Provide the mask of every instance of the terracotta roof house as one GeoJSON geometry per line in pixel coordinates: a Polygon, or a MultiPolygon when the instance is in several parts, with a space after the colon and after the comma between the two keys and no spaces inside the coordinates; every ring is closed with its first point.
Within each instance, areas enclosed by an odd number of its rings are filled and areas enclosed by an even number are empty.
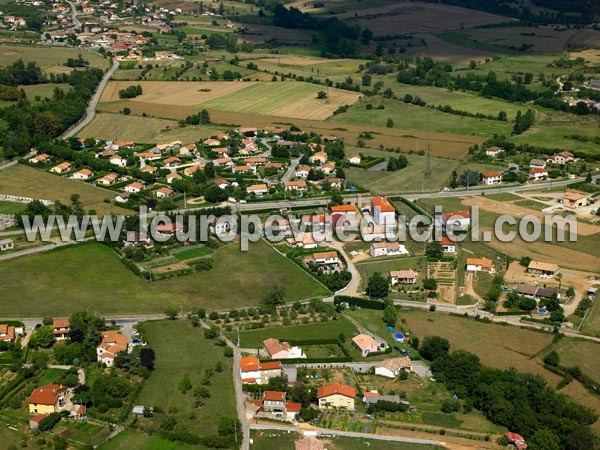
{"type": "Polygon", "coordinates": [[[417,281],[417,275],[415,271],[411,270],[407,270],[389,271],[389,280],[391,285],[404,284],[415,284],[417,281]]]}
{"type": "Polygon", "coordinates": [[[65,406],[64,396],[68,387],[58,384],[51,384],[39,387],[34,389],[28,401],[30,414],[48,414],[61,411],[59,410],[65,406]]]}
{"type": "Polygon", "coordinates": [[[51,168],[50,171],[54,173],[61,174],[68,172],[72,169],[73,165],[69,162],[63,162],[51,168]]]}
{"type": "Polygon", "coordinates": [[[308,186],[305,180],[298,180],[296,181],[292,181],[284,182],[284,190],[287,191],[291,191],[295,190],[300,191],[304,191],[308,189],[308,186]]]}
{"type": "Polygon", "coordinates": [[[174,190],[166,187],[162,187],[155,191],[155,196],[158,198],[167,198],[171,196],[174,192],[174,190]]]}
{"type": "Polygon", "coordinates": [[[128,342],[127,337],[113,330],[101,332],[102,339],[101,343],[97,347],[97,361],[105,364],[110,367],[114,364],[114,359],[117,353],[123,351],[127,351],[128,347],[128,342]]]}
{"type": "Polygon", "coordinates": [[[348,410],[354,410],[355,406],[354,402],[356,397],[356,388],[340,383],[336,383],[319,387],[317,391],[317,396],[319,409],[340,408],[344,408],[348,410]]]}
{"type": "Polygon", "coordinates": [[[282,372],[281,364],[279,361],[267,362],[261,362],[257,357],[251,356],[240,359],[240,376],[243,384],[267,384],[270,378],[281,376],[282,372]]]}
{"type": "Polygon", "coordinates": [[[493,262],[491,259],[483,258],[467,258],[466,265],[466,270],[471,273],[476,272],[482,271],[489,272],[493,272],[494,270],[493,262]]]}
{"type": "Polygon", "coordinates": [[[555,264],[548,263],[536,261],[531,261],[527,268],[527,272],[539,275],[546,276],[554,276],[559,270],[559,266],[555,264]]]}
{"type": "Polygon", "coordinates": [[[71,178],[74,179],[82,180],[86,180],[93,176],[93,172],[89,169],[85,168],[74,173],[71,178]]]}
{"type": "Polygon", "coordinates": [[[361,356],[365,357],[370,353],[379,352],[379,344],[373,337],[366,334],[360,334],[352,338],[352,342],[357,349],[361,352],[361,356]]]}
{"type": "Polygon", "coordinates": [[[384,360],[379,363],[375,366],[375,374],[389,378],[394,378],[399,375],[400,372],[405,370],[412,371],[412,360],[408,357],[399,357],[397,358],[392,358],[384,360]]]}
{"type": "Polygon", "coordinates": [[[0,324],[0,341],[7,342],[12,342],[15,338],[16,333],[15,328],[14,326],[6,324],[0,324]]]}
{"type": "Polygon", "coordinates": [[[264,350],[272,360],[273,359],[307,358],[300,347],[291,346],[288,342],[282,342],[277,339],[273,338],[269,338],[263,341],[263,346],[264,350]]]}
{"type": "Polygon", "coordinates": [[[180,175],[176,173],[170,173],[165,176],[167,183],[170,184],[174,181],[172,180],[177,180],[182,178],[181,175],[180,175]]]}
{"type": "Polygon", "coordinates": [[[172,156],[163,160],[163,164],[167,167],[174,167],[181,163],[181,161],[178,157],[172,156]]]}
{"type": "Polygon", "coordinates": [[[68,318],[59,318],[53,320],[52,326],[55,339],[59,340],[63,340],[69,338],[70,332],[70,322],[68,318]]]}
{"type": "Polygon", "coordinates": [[[96,180],[97,185],[98,184],[105,185],[111,185],[117,180],[118,176],[118,175],[114,173],[110,173],[96,180]]]}

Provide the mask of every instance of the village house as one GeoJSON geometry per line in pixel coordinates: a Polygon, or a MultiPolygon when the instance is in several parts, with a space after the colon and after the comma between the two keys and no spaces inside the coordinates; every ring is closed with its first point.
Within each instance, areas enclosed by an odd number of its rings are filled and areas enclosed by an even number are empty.
{"type": "Polygon", "coordinates": [[[284,189],[286,192],[295,191],[306,191],[308,188],[306,181],[302,180],[298,180],[296,181],[292,181],[284,182],[283,187],[284,185],[284,189]]]}
{"type": "Polygon", "coordinates": [[[211,233],[218,236],[230,233],[230,231],[236,227],[236,220],[226,216],[222,216],[220,217],[215,217],[209,224],[209,228],[211,233]]]}
{"type": "Polygon", "coordinates": [[[197,163],[193,165],[188,167],[187,167],[183,170],[183,174],[186,176],[191,177],[195,172],[204,170],[204,165],[200,163],[197,163]]]}
{"type": "Polygon", "coordinates": [[[272,413],[279,414],[283,415],[286,411],[286,392],[272,391],[264,391],[262,398],[263,403],[263,407],[266,412],[272,413]]]}
{"type": "Polygon", "coordinates": [[[173,156],[166,158],[163,162],[164,166],[167,167],[175,167],[181,163],[181,161],[178,157],[173,156]]]}
{"type": "Polygon", "coordinates": [[[0,242],[0,251],[6,251],[14,249],[14,243],[13,239],[8,238],[6,239],[1,239],[0,242]]]}
{"type": "Polygon", "coordinates": [[[174,192],[174,190],[166,187],[162,187],[155,191],[155,196],[158,198],[169,198],[174,192]]]}
{"type": "Polygon", "coordinates": [[[494,271],[493,261],[491,259],[483,258],[467,258],[466,265],[466,269],[467,273],[484,272],[488,272],[493,273],[494,271]]]}
{"type": "Polygon", "coordinates": [[[178,141],[173,141],[168,143],[156,145],[156,151],[160,153],[177,150],[181,148],[183,144],[182,142],[177,140],[178,141]]]}
{"type": "Polygon", "coordinates": [[[197,147],[195,143],[191,143],[183,146],[179,149],[179,155],[182,156],[191,156],[195,154],[197,150],[197,147]]]}
{"type": "Polygon", "coordinates": [[[250,172],[252,172],[252,168],[248,165],[238,165],[240,166],[236,166],[232,167],[232,173],[237,174],[246,174],[250,172]]]}
{"type": "Polygon", "coordinates": [[[328,157],[326,152],[322,151],[320,151],[315,153],[311,156],[309,158],[310,163],[314,164],[318,164],[321,165],[327,162],[328,157]]]}
{"type": "Polygon", "coordinates": [[[130,193],[139,193],[144,187],[142,183],[137,181],[135,181],[125,186],[124,191],[130,193]]]}
{"type": "Polygon", "coordinates": [[[161,236],[166,237],[174,236],[179,231],[183,230],[183,225],[178,222],[173,222],[168,224],[159,224],[153,229],[157,234],[161,236]]]}
{"type": "Polygon", "coordinates": [[[483,175],[483,183],[487,185],[501,184],[502,180],[502,175],[500,172],[496,171],[491,171],[493,172],[484,172],[483,175]]]}
{"type": "Polygon", "coordinates": [[[410,357],[400,357],[394,358],[386,359],[382,361],[375,366],[375,374],[378,375],[389,378],[394,378],[399,375],[403,371],[412,371],[412,363],[410,357]]]}
{"type": "Polygon", "coordinates": [[[74,173],[71,178],[73,179],[80,180],[86,180],[93,176],[93,172],[90,170],[86,168],[84,168],[74,173]]]}
{"type": "Polygon", "coordinates": [[[529,164],[529,167],[530,169],[535,168],[541,168],[545,169],[546,168],[546,164],[545,160],[539,159],[532,159],[529,164]]]}
{"type": "Polygon", "coordinates": [[[529,178],[534,180],[535,181],[543,180],[547,178],[548,176],[548,172],[545,168],[539,167],[531,167],[529,171],[529,178]]]}
{"type": "Polygon", "coordinates": [[[113,143],[113,145],[118,149],[132,149],[134,146],[136,144],[132,141],[118,141],[118,140],[113,143]]]}
{"type": "Polygon", "coordinates": [[[97,361],[102,363],[109,367],[111,367],[114,363],[114,358],[118,352],[126,352],[128,349],[128,342],[127,337],[113,330],[101,332],[102,341],[96,348],[97,352],[97,361]]]}
{"type": "Polygon", "coordinates": [[[280,361],[262,362],[256,357],[252,356],[241,358],[240,363],[240,376],[243,384],[267,384],[271,378],[282,376],[282,369],[280,361]]]}
{"type": "Polygon", "coordinates": [[[394,206],[389,202],[387,198],[380,196],[378,197],[374,197],[370,199],[371,207],[371,213],[374,220],[376,224],[387,227],[394,226],[395,222],[395,216],[396,212],[394,206]]]}
{"type": "Polygon", "coordinates": [[[211,147],[216,147],[221,145],[221,141],[216,139],[210,138],[203,140],[203,145],[211,147]]]}
{"type": "Polygon", "coordinates": [[[64,340],[70,338],[70,322],[68,318],[59,318],[53,320],[52,328],[54,336],[56,340],[64,340]]]}
{"type": "Polygon", "coordinates": [[[469,229],[471,225],[471,219],[470,212],[465,210],[460,211],[445,213],[442,216],[442,226],[446,228],[449,224],[454,232],[461,231],[465,231],[469,229]]]}
{"type": "Polygon", "coordinates": [[[302,166],[298,166],[294,172],[294,177],[302,179],[306,179],[308,176],[311,169],[309,166],[301,165],[302,166]]]}
{"type": "Polygon", "coordinates": [[[399,284],[415,284],[417,281],[417,274],[412,270],[400,270],[396,271],[389,271],[389,281],[392,286],[399,284]]]}
{"type": "Polygon", "coordinates": [[[30,414],[49,414],[58,412],[65,407],[65,396],[67,391],[67,387],[59,384],[49,384],[34,389],[28,401],[30,414]]]}
{"type": "Polygon", "coordinates": [[[110,173],[96,180],[96,183],[101,185],[105,185],[106,186],[111,185],[117,180],[118,176],[118,175],[114,173],[110,173]]]}
{"type": "Polygon", "coordinates": [[[14,326],[6,324],[0,324],[0,341],[5,342],[13,342],[16,336],[16,329],[14,326]]]}
{"type": "Polygon", "coordinates": [[[230,184],[226,179],[222,178],[215,178],[213,181],[214,184],[221,189],[225,189],[230,186],[230,184]]]}
{"type": "Polygon", "coordinates": [[[353,411],[355,408],[356,388],[340,383],[336,383],[319,387],[317,391],[318,407],[322,410],[332,408],[338,408],[353,411]]]}
{"type": "Polygon", "coordinates": [[[269,187],[265,184],[258,184],[254,185],[251,185],[246,188],[246,192],[249,194],[253,194],[256,196],[261,196],[268,193],[269,191],[269,187]]]}
{"type": "Polygon", "coordinates": [[[224,157],[216,159],[215,159],[212,164],[216,167],[230,167],[234,165],[233,160],[229,157],[224,157]]]}
{"type": "Polygon", "coordinates": [[[143,164],[149,161],[156,161],[161,159],[161,157],[159,154],[151,152],[140,152],[142,153],[137,153],[136,156],[138,157],[140,164],[143,164]]]}
{"type": "Polygon", "coordinates": [[[157,168],[150,165],[145,165],[139,169],[143,173],[148,173],[152,174],[156,173],[158,169],[157,168]]]}
{"type": "Polygon", "coordinates": [[[564,206],[570,208],[574,209],[583,207],[587,205],[588,201],[587,196],[583,194],[578,193],[569,191],[564,194],[563,198],[563,202],[564,206]]]}
{"type": "Polygon", "coordinates": [[[326,175],[330,175],[335,172],[336,168],[336,166],[334,162],[327,162],[321,166],[321,171],[326,175]]]}
{"type": "Polygon", "coordinates": [[[342,190],[344,186],[344,179],[337,177],[329,177],[319,180],[318,179],[315,183],[319,188],[323,189],[326,184],[328,184],[331,189],[333,189],[342,190]]]}
{"type": "Polygon", "coordinates": [[[366,357],[370,353],[374,353],[379,351],[379,344],[372,336],[365,334],[360,334],[352,338],[352,342],[354,346],[358,349],[361,354],[361,356],[366,357]]]}
{"type": "Polygon", "coordinates": [[[568,151],[565,151],[558,153],[551,156],[547,161],[550,164],[558,165],[563,166],[567,164],[576,160],[573,153],[572,153],[568,151]]]}
{"type": "Polygon", "coordinates": [[[300,347],[295,346],[291,346],[288,342],[282,342],[277,339],[273,338],[269,338],[263,341],[263,348],[266,354],[272,359],[281,359],[302,358],[306,358],[306,356],[300,347]]]}
{"type": "Polygon", "coordinates": [[[559,270],[559,266],[555,264],[548,263],[536,261],[531,261],[527,268],[527,272],[538,275],[548,277],[554,277],[559,270]]]}
{"type": "Polygon", "coordinates": [[[217,148],[211,148],[210,151],[215,154],[219,156],[218,157],[222,158],[225,157],[229,157],[229,149],[225,147],[219,147],[217,148]]]}
{"type": "Polygon", "coordinates": [[[44,154],[37,155],[29,159],[29,163],[34,164],[42,163],[42,164],[47,162],[50,160],[50,156],[48,154],[42,153],[44,154]]]}
{"type": "Polygon", "coordinates": [[[306,265],[314,264],[318,266],[319,270],[328,273],[334,272],[341,271],[342,267],[342,264],[340,260],[336,251],[330,251],[326,252],[320,252],[314,253],[305,257],[304,261],[306,265]]]}
{"type": "Polygon", "coordinates": [[[561,296],[559,289],[547,288],[541,287],[535,284],[527,284],[523,283],[518,285],[515,290],[521,296],[534,299],[538,301],[542,299],[549,299],[555,296],[559,300],[561,296]]]}
{"type": "Polygon", "coordinates": [[[248,157],[250,158],[246,158],[242,161],[246,164],[252,166],[252,167],[261,165],[265,165],[268,161],[266,158],[262,157],[248,157]]]}
{"type": "Polygon", "coordinates": [[[358,154],[353,154],[348,157],[348,160],[350,164],[358,165],[361,164],[362,159],[360,155],[358,154]]]}
{"type": "Polygon", "coordinates": [[[146,234],[135,231],[127,231],[125,238],[123,241],[125,246],[131,246],[137,248],[151,245],[151,241],[150,237],[146,234]]]}
{"type": "MultiPolygon", "coordinates": [[[[318,243],[314,239],[311,233],[303,233],[299,235],[291,238],[287,239],[286,244],[288,247],[292,247],[308,249],[313,249],[318,247],[318,243]]],[[[291,228],[290,231],[291,234],[291,228]]]]}
{"type": "Polygon", "coordinates": [[[457,250],[456,246],[457,246],[456,242],[446,236],[443,236],[440,242],[442,246],[444,253],[449,254],[456,254],[457,250]]]}
{"type": "Polygon", "coordinates": [[[486,155],[492,157],[496,157],[500,154],[504,152],[504,149],[501,148],[497,146],[493,146],[487,149],[486,150],[486,155]]]}
{"type": "Polygon", "coordinates": [[[114,198],[115,202],[122,203],[127,203],[132,193],[130,192],[124,192],[117,194],[114,198]]]}
{"type": "Polygon", "coordinates": [[[170,173],[165,176],[167,184],[171,184],[174,180],[180,180],[182,179],[181,175],[180,175],[176,173],[170,173]]]}
{"type": "Polygon", "coordinates": [[[343,225],[345,221],[349,221],[350,223],[353,221],[357,222],[358,216],[358,211],[355,205],[335,205],[331,207],[331,221],[333,226],[343,225]]]}
{"type": "Polygon", "coordinates": [[[372,257],[387,256],[404,255],[409,253],[404,244],[400,244],[399,242],[373,242],[370,247],[369,253],[372,257]]]}
{"type": "Polygon", "coordinates": [[[284,165],[283,163],[275,162],[267,162],[264,166],[265,169],[274,169],[278,171],[279,172],[283,170],[284,169],[284,165]]]}
{"type": "Polygon", "coordinates": [[[112,157],[109,160],[110,164],[112,164],[121,167],[126,167],[127,165],[127,160],[123,158],[120,156],[117,155],[112,157]]]}
{"type": "Polygon", "coordinates": [[[69,162],[63,162],[51,168],[50,171],[51,172],[59,174],[63,174],[68,172],[73,169],[72,168],[72,164],[69,162]]]}

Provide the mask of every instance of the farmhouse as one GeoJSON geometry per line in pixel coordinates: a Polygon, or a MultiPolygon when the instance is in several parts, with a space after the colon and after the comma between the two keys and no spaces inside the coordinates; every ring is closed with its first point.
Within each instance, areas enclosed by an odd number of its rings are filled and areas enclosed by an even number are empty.
{"type": "Polygon", "coordinates": [[[573,153],[566,151],[564,151],[553,155],[549,158],[548,158],[547,162],[551,164],[559,165],[563,166],[571,162],[575,161],[575,158],[573,153]]]}
{"type": "Polygon", "coordinates": [[[466,265],[466,269],[468,273],[481,272],[479,271],[489,272],[493,273],[494,271],[493,261],[491,259],[481,258],[467,258],[466,265]]]}
{"type": "Polygon", "coordinates": [[[370,353],[379,352],[379,344],[373,337],[366,334],[360,334],[352,338],[352,342],[354,346],[358,349],[363,357],[366,357],[370,353]]]}
{"type": "Polygon", "coordinates": [[[44,154],[37,155],[33,157],[28,160],[31,164],[45,163],[50,160],[50,156],[48,154],[42,153],[44,154]]]}
{"type": "Polygon", "coordinates": [[[389,256],[407,254],[409,253],[404,244],[400,244],[399,242],[374,242],[371,246],[369,251],[371,256],[375,257],[382,256],[389,256]]]}
{"type": "Polygon", "coordinates": [[[379,196],[370,199],[371,205],[371,213],[376,224],[386,226],[393,226],[395,221],[395,209],[391,203],[385,197],[379,196]]]}
{"type": "Polygon", "coordinates": [[[486,150],[486,155],[491,157],[495,157],[504,152],[504,149],[501,148],[497,146],[494,146],[487,149],[486,150]]]}
{"type": "Polygon", "coordinates": [[[531,261],[527,268],[527,272],[530,273],[543,276],[552,277],[559,271],[559,266],[555,264],[541,262],[535,261],[531,261]]]}
{"type": "Polygon", "coordinates": [[[266,362],[261,362],[257,357],[251,356],[240,359],[240,376],[243,384],[267,384],[270,378],[277,377],[282,375],[282,369],[280,361],[266,362]]]}
{"type": "Polygon", "coordinates": [[[14,248],[14,241],[11,239],[4,239],[0,240],[0,251],[4,251],[11,250],[14,248]]]}
{"type": "Polygon", "coordinates": [[[534,284],[519,284],[516,289],[518,294],[524,297],[532,298],[536,300],[553,298],[555,296],[560,299],[561,295],[559,290],[555,289],[540,287],[534,284]]]}
{"type": "Polygon", "coordinates": [[[130,192],[123,192],[125,193],[120,193],[115,196],[114,199],[115,201],[120,203],[124,203],[128,202],[128,200],[131,194],[130,192]]]}
{"type": "Polygon", "coordinates": [[[444,253],[449,254],[456,254],[456,242],[452,240],[449,237],[445,236],[442,238],[440,242],[443,248],[444,253]]]}
{"type": "Polygon", "coordinates": [[[389,281],[392,286],[399,284],[415,284],[417,281],[417,274],[412,270],[401,270],[397,271],[389,271],[389,281]]]}
{"type": "Polygon", "coordinates": [[[72,169],[72,164],[69,162],[64,162],[62,163],[57,165],[51,168],[50,171],[54,173],[61,174],[68,172],[72,169]]]}
{"type": "Polygon", "coordinates": [[[111,185],[117,180],[118,176],[118,175],[114,173],[110,173],[96,180],[97,185],[98,184],[104,185],[106,186],[111,185]]]}
{"type": "Polygon", "coordinates": [[[566,207],[574,209],[579,208],[586,206],[588,201],[587,196],[582,194],[568,191],[564,194],[563,198],[563,202],[566,207]]]}
{"type": "Polygon", "coordinates": [[[340,383],[336,383],[319,387],[317,394],[319,409],[341,408],[353,411],[355,408],[356,388],[340,383]]]}
{"type": "Polygon", "coordinates": [[[401,371],[412,371],[412,363],[410,357],[399,357],[397,358],[392,358],[384,360],[375,366],[375,374],[389,378],[394,378],[399,375],[401,371]]]}
{"type": "Polygon", "coordinates": [[[74,173],[71,178],[73,179],[82,180],[86,180],[93,176],[93,172],[91,170],[87,169],[84,168],[74,173]]]}
{"type": "Polygon", "coordinates": [[[59,384],[49,384],[34,389],[29,399],[29,414],[49,414],[58,412],[65,407],[65,398],[67,387],[59,384]]]}
{"type": "Polygon", "coordinates": [[[471,219],[470,212],[465,210],[460,211],[452,212],[443,214],[442,219],[442,224],[445,228],[449,224],[454,232],[459,231],[464,231],[468,230],[471,225],[471,219]]]}
{"type": "Polygon", "coordinates": [[[169,198],[174,192],[174,190],[166,187],[162,187],[155,191],[155,196],[158,198],[169,198]]]}
{"type": "Polygon", "coordinates": [[[530,169],[533,168],[546,168],[546,163],[544,160],[540,159],[532,159],[529,165],[530,169]]]}
{"type": "Polygon", "coordinates": [[[257,196],[261,196],[268,193],[269,190],[267,185],[265,184],[258,184],[254,185],[251,185],[246,188],[246,192],[249,194],[253,194],[257,196]]]}
{"type": "Polygon", "coordinates": [[[292,346],[287,342],[281,342],[277,339],[273,338],[269,338],[263,341],[263,346],[264,350],[268,356],[272,359],[306,358],[306,356],[303,352],[301,348],[296,346],[292,346]]]}
{"type": "Polygon", "coordinates": [[[286,192],[293,191],[306,191],[308,188],[306,181],[302,180],[297,180],[299,181],[292,181],[284,182],[284,189],[286,192]]]}
{"type": "Polygon", "coordinates": [[[54,318],[52,326],[54,336],[56,340],[64,340],[70,337],[70,322],[68,318],[60,318],[55,320],[54,318]]]}
{"type": "Polygon", "coordinates": [[[308,265],[313,264],[317,265],[320,270],[328,273],[340,271],[342,268],[342,264],[340,260],[336,251],[329,251],[327,252],[322,252],[314,253],[304,258],[304,262],[308,265]]]}
{"type": "Polygon", "coordinates": [[[114,363],[114,359],[117,353],[123,351],[127,351],[128,347],[128,342],[127,337],[118,333],[117,331],[111,330],[101,332],[102,339],[101,343],[97,347],[97,361],[103,363],[107,366],[111,367],[114,363]]]}
{"type": "Polygon", "coordinates": [[[543,180],[544,179],[548,177],[548,172],[545,168],[539,167],[531,167],[529,171],[529,178],[534,180],[535,181],[543,180]]]}
{"type": "Polygon", "coordinates": [[[176,173],[168,173],[165,178],[168,184],[171,184],[174,180],[178,180],[182,179],[181,175],[180,175],[176,173]]]}
{"type": "Polygon", "coordinates": [[[502,180],[502,175],[500,172],[496,171],[491,171],[493,172],[484,172],[483,175],[483,183],[487,185],[501,184],[502,180]]]}
{"type": "Polygon", "coordinates": [[[14,326],[6,324],[0,324],[0,341],[5,342],[12,342],[15,338],[16,334],[16,330],[14,326]]]}
{"type": "Polygon", "coordinates": [[[361,163],[362,159],[360,155],[358,154],[353,154],[348,157],[348,160],[351,165],[352,164],[358,165],[361,163]]]}
{"type": "Polygon", "coordinates": [[[130,193],[137,193],[141,191],[144,187],[142,183],[137,181],[135,181],[126,186],[125,185],[124,191],[130,193]]]}

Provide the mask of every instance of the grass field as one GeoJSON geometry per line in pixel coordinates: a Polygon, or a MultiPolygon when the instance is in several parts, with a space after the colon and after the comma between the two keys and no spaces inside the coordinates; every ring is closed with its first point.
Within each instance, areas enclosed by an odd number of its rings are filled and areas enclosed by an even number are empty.
{"type": "Polygon", "coordinates": [[[156,354],[155,368],[149,379],[145,381],[137,400],[138,404],[159,407],[177,420],[176,430],[185,430],[201,436],[216,434],[219,417],[236,417],[235,397],[232,375],[232,359],[225,358],[221,348],[215,346],[214,341],[204,339],[202,328],[193,328],[189,321],[150,321],[142,324],[142,334],[156,354]],[[200,386],[205,369],[214,369],[217,362],[221,362],[223,369],[222,375],[216,371],[207,387],[211,393],[210,398],[203,399],[204,405],[197,408],[194,403],[193,389],[200,386]],[[189,393],[183,395],[178,388],[178,383],[184,376],[188,376],[193,386],[189,393]],[[194,412],[194,418],[189,417],[194,412]]]}
{"type": "Polygon", "coordinates": [[[0,193],[54,201],[58,200],[67,205],[71,204],[70,198],[72,194],[79,194],[82,203],[86,211],[93,209],[100,215],[111,213],[131,213],[127,210],[104,202],[104,200],[113,200],[114,193],[82,182],[61,177],[32,167],[21,165],[17,165],[6,170],[0,171],[0,193]]]}
{"type": "MultiPolygon", "coordinates": [[[[441,112],[430,108],[407,104],[399,100],[385,100],[381,102],[386,109],[375,109],[380,102],[376,100],[367,98],[349,108],[347,112],[333,116],[330,121],[363,124],[370,124],[381,127],[386,126],[387,119],[393,119],[394,127],[463,135],[488,136],[494,133],[504,134],[509,132],[511,127],[508,123],[499,121],[467,117],[441,112]],[[367,111],[366,104],[373,103],[373,109],[367,111]]],[[[496,115],[500,110],[495,111],[496,115]]]]}
{"type": "Polygon", "coordinates": [[[219,132],[220,130],[214,127],[193,125],[180,128],[175,120],[162,119],[129,115],[125,116],[117,113],[98,113],[88,126],[81,130],[78,136],[110,140],[131,140],[142,143],[158,143],[179,140],[185,143],[196,142],[219,132]]]}
{"type": "Polygon", "coordinates": [[[143,111],[151,115],[160,115],[171,109],[175,111],[179,109],[187,115],[190,108],[204,107],[212,109],[245,113],[271,115],[281,117],[323,120],[330,116],[339,106],[354,103],[360,96],[356,93],[335,89],[329,89],[329,100],[317,99],[317,93],[325,88],[310,83],[294,82],[203,82],[176,83],[170,82],[139,82],[143,89],[142,95],[130,100],[118,100],[118,91],[132,83],[129,82],[111,82],[102,98],[101,109],[129,106],[137,114],[141,106],[143,111]],[[183,109],[177,107],[188,107],[183,109]]]}
{"type": "Polygon", "coordinates": [[[591,377],[598,382],[600,379],[600,360],[597,356],[600,349],[600,344],[593,341],[573,338],[563,338],[552,344],[548,349],[548,352],[554,350],[560,355],[560,365],[567,367],[580,367],[583,373],[591,377]]]}
{"type": "Polygon", "coordinates": [[[268,338],[276,338],[280,340],[329,339],[330,338],[337,338],[340,333],[343,333],[348,339],[357,333],[356,327],[342,315],[335,321],[303,325],[299,325],[243,331],[240,331],[240,346],[244,348],[262,348],[263,341],[268,338]]]}
{"type": "Polygon", "coordinates": [[[201,306],[213,309],[228,309],[258,304],[276,282],[286,287],[286,301],[293,301],[325,295],[327,290],[290,261],[276,252],[261,240],[252,245],[249,252],[241,252],[235,243],[215,252],[214,267],[211,271],[192,274],[151,283],[143,280],[124,266],[109,248],[97,243],[83,244],[45,253],[0,263],[0,277],[7,281],[0,286],[0,305],[4,316],[40,317],[47,315],[68,314],[88,308],[100,314],[162,313],[166,308],[182,304],[191,308],[201,306]]]}
{"type": "Polygon", "coordinates": [[[80,53],[90,64],[90,66],[95,67],[107,68],[109,64],[108,60],[101,57],[95,53],[84,51],[80,49],[64,47],[47,47],[3,45],[0,49],[0,67],[11,64],[21,58],[26,63],[34,61],[45,71],[57,73],[69,72],[74,69],[62,65],[70,58],[77,58],[80,53]]]}
{"type": "Polygon", "coordinates": [[[597,298],[593,304],[582,326],[581,330],[585,333],[592,334],[600,337],[600,303],[597,298]]]}
{"type": "Polygon", "coordinates": [[[0,214],[16,214],[20,212],[24,209],[26,205],[22,203],[11,202],[7,201],[0,201],[0,214]]]}

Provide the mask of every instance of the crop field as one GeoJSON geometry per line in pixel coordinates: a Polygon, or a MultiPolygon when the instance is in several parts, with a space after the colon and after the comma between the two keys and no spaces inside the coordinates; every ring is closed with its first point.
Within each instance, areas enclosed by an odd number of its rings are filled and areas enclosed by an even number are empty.
{"type": "Polygon", "coordinates": [[[108,68],[109,61],[94,53],[81,50],[81,49],[62,47],[51,47],[21,46],[3,45],[0,49],[0,67],[11,64],[21,58],[26,63],[34,61],[45,71],[57,73],[69,72],[73,69],[62,65],[70,58],[76,58],[80,54],[94,67],[108,68]]]}
{"type": "Polygon", "coordinates": [[[254,330],[240,331],[240,346],[244,348],[262,348],[263,341],[268,338],[276,338],[283,341],[288,340],[325,339],[336,339],[342,332],[348,339],[357,334],[356,327],[348,320],[340,315],[337,320],[324,323],[317,323],[301,325],[270,327],[254,330]]]}
{"type": "Polygon", "coordinates": [[[341,59],[332,59],[284,55],[279,57],[270,56],[251,60],[257,65],[260,70],[267,70],[271,72],[293,73],[307,77],[328,77],[335,80],[357,72],[359,64],[364,64],[367,60],[341,59]]]}
{"type": "Polygon", "coordinates": [[[204,338],[202,328],[194,328],[189,321],[149,321],[142,324],[142,334],[156,354],[155,368],[152,372],[149,379],[145,381],[137,400],[138,404],[160,407],[164,411],[169,411],[169,416],[174,416],[177,422],[176,430],[190,431],[199,436],[217,434],[218,421],[220,417],[236,417],[236,412],[233,379],[231,375],[233,359],[224,357],[221,347],[216,347],[214,342],[204,338]],[[223,375],[215,372],[208,387],[211,393],[211,397],[203,399],[203,405],[196,408],[193,389],[201,385],[205,369],[214,369],[217,362],[223,364],[223,375]],[[179,381],[186,375],[193,385],[190,391],[183,395],[178,388],[179,381]],[[189,417],[194,412],[194,418],[189,417]]]}
{"type": "Polygon", "coordinates": [[[424,34],[419,37],[424,40],[427,45],[423,46],[407,48],[407,54],[430,57],[438,61],[445,62],[454,65],[463,66],[467,66],[471,60],[482,62],[498,55],[498,53],[486,50],[465,47],[440,38],[433,34],[424,34]]]}
{"type": "MultiPolygon", "coordinates": [[[[175,110],[181,106],[205,108],[253,114],[262,114],[283,117],[323,120],[330,116],[339,106],[354,103],[360,94],[329,88],[329,100],[317,99],[317,92],[325,88],[308,83],[292,82],[277,83],[267,82],[260,83],[252,82],[197,82],[181,83],[159,82],[140,82],[144,92],[140,97],[126,101],[120,101],[119,105],[143,103],[156,105],[157,109],[143,111],[154,115],[159,111],[169,109],[175,110]]],[[[109,85],[102,98],[103,103],[117,100],[119,90],[131,84],[127,82],[114,82],[109,85]]],[[[133,108],[133,112],[139,112],[133,108]]]]}
{"type": "Polygon", "coordinates": [[[0,288],[0,307],[6,317],[19,316],[34,317],[48,315],[67,314],[87,308],[100,314],[161,313],[168,307],[183,305],[190,308],[201,306],[213,309],[227,309],[258,304],[276,282],[286,287],[285,301],[292,301],[315,297],[326,294],[327,290],[303,271],[261,241],[252,245],[250,252],[240,252],[238,247],[233,244],[216,252],[214,258],[214,267],[211,271],[193,274],[150,283],[133,274],[109,248],[97,243],[81,244],[0,263],[0,277],[5,281],[0,288]],[[18,304],[12,301],[15,297],[20,299],[18,304]]]}
{"type": "Polygon", "coordinates": [[[202,126],[190,125],[180,128],[176,120],[163,119],[130,115],[126,116],[118,113],[98,113],[90,124],[80,131],[79,137],[90,137],[108,140],[131,140],[141,143],[156,143],[180,140],[185,143],[194,142],[218,133],[220,129],[208,126],[202,126]]]}
{"type": "Polygon", "coordinates": [[[512,127],[509,123],[500,121],[459,116],[428,108],[405,103],[400,100],[385,100],[381,102],[366,98],[350,107],[347,112],[335,115],[329,120],[337,122],[364,124],[370,124],[384,128],[388,119],[392,119],[396,128],[409,129],[485,137],[495,133],[508,133],[512,127]],[[384,105],[385,109],[376,109],[380,103],[384,105]],[[365,105],[372,103],[372,109],[368,110],[365,105]]]}
{"type": "MultiPolygon", "coordinates": [[[[348,179],[354,183],[374,193],[386,193],[391,194],[399,192],[407,192],[438,191],[447,185],[452,170],[456,168],[458,161],[442,158],[431,158],[431,170],[433,175],[429,178],[425,178],[424,174],[427,162],[426,156],[407,155],[410,165],[403,169],[392,172],[349,168],[345,170],[348,179]]],[[[395,156],[391,152],[390,157],[395,156]]]]}
{"type": "Polygon", "coordinates": [[[114,193],[82,182],[61,177],[45,171],[22,165],[18,165],[0,172],[0,193],[54,201],[58,200],[65,204],[70,205],[70,198],[72,194],[80,194],[80,200],[87,211],[92,209],[96,211],[99,216],[109,213],[129,213],[128,210],[104,202],[104,200],[113,200],[114,193]]]}

